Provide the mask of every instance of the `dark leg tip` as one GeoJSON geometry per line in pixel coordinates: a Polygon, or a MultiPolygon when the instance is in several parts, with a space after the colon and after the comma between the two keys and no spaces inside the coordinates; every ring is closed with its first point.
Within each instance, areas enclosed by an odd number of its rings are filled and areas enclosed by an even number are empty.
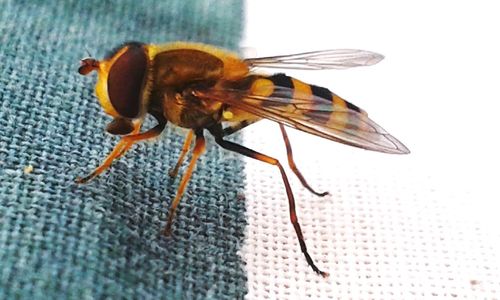
{"type": "Polygon", "coordinates": [[[317,193],[319,192],[315,192],[313,193],[320,197],[323,197],[329,195],[329,192],[325,192],[317,193]]]}
{"type": "Polygon", "coordinates": [[[172,235],[172,231],[170,226],[166,226],[163,231],[164,232],[162,232],[164,236],[169,237],[172,235]]]}
{"type": "Polygon", "coordinates": [[[171,178],[175,178],[177,174],[174,169],[169,169],[168,174],[171,178]]]}
{"type": "Polygon", "coordinates": [[[329,273],[321,271],[318,271],[318,275],[319,273],[323,278],[327,278],[331,275],[329,273]]]}
{"type": "Polygon", "coordinates": [[[83,184],[87,183],[90,179],[88,176],[86,177],[79,177],[75,178],[75,183],[79,184],[83,184]]]}
{"type": "MultiPolygon", "coordinates": [[[[322,192],[318,192],[307,184],[308,183],[304,181],[306,180],[301,180],[302,183],[305,188],[306,186],[307,190],[308,190],[315,195],[321,197],[325,197],[323,196],[329,195],[329,193],[328,191],[322,192]]],[[[299,176],[299,180],[301,177],[302,176],[299,176]]]]}

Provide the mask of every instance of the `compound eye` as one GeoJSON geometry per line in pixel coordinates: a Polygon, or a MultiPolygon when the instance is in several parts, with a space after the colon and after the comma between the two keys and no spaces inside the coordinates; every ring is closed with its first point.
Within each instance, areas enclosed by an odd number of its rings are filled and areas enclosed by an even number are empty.
{"type": "Polygon", "coordinates": [[[147,61],[146,54],[142,46],[131,45],[112,65],[109,71],[108,78],[108,94],[112,105],[117,112],[123,117],[130,118],[134,118],[139,115],[141,106],[141,98],[144,79],[147,69],[147,61]]]}

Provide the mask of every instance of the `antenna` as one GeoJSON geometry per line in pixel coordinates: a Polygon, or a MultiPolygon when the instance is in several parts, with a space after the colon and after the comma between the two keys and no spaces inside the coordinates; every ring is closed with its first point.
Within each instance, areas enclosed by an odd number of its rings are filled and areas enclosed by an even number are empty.
{"type": "Polygon", "coordinates": [[[87,46],[85,46],[85,49],[87,53],[89,58],[92,58],[92,56],[87,46]]]}

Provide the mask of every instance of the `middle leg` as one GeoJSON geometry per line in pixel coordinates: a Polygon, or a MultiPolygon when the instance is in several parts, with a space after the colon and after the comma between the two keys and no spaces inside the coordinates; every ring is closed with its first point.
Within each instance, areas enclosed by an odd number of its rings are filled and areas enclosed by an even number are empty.
{"type": "Polygon", "coordinates": [[[190,130],[189,131],[184,142],[180,155],[176,164],[174,168],[169,170],[168,175],[173,178],[177,176],[179,170],[181,165],[184,160],[185,156],[189,150],[193,137],[193,132],[194,131],[190,130]]]}
{"type": "Polygon", "coordinates": [[[171,233],[171,228],[175,214],[176,209],[180,201],[189,180],[191,176],[197,161],[200,156],[204,153],[205,149],[205,140],[203,136],[203,131],[201,130],[195,132],[196,136],[195,146],[194,147],[192,157],[187,169],[183,175],[180,183],[175,197],[172,203],[170,208],[166,225],[164,229],[164,235],[169,236],[171,233]]]}

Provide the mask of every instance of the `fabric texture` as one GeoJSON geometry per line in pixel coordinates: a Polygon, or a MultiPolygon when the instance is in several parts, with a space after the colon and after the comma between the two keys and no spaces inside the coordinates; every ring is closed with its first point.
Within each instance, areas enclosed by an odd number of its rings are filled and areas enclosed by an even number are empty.
{"type": "Polygon", "coordinates": [[[297,213],[308,249],[319,268],[331,274],[327,280],[317,276],[306,263],[289,220],[286,194],[277,168],[249,160],[246,165],[247,234],[242,252],[246,262],[249,299],[500,299],[500,212],[498,117],[500,93],[497,82],[500,60],[494,59],[500,51],[500,43],[495,39],[500,23],[494,2],[451,2],[421,1],[396,5],[394,1],[320,1],[291,1],[286,2],[286,13],[275,15],[284,9],[281,1],[248,1],[244,46],[249,45],[259,57],[335,48],[357,48],[382,53],[386,58],[376,66],[335,71],[310,71],[286,70],[287,74],[301,80],[328,88],[366,111],[371,118],[408,146],[413,153],[401,156],[365,151],[288,129],[297,166],[313,188],[331,193],[322,198],[308,192],[289,169],[279,127],[271,122],[262,121],[245,129],[243,144],[281,160],[288,175],[295,196],[297,213]],[[262,20],[273,20],[279,27],[270,26],[262,20]],[[279,34],[280,43],[274,42],[279,34]]]}
{"type": "MultiPolygon", "coordinates": [[[[329,191],[330,195],[318,197],[308,192],[288,169],[287,171],[297,203],[297,214],[309,252],[319,268],[331,274],[326,279],[314,273],[307,264],[298,244],[295,232],[289,220],[288,202],[279,172],[275,167],[248,160],[246,167],[247,176],[246,197],[248,221],[245,243],[241,251],[246,263],[248,282],[248,299],[498,299],[500,294],[500,267],[498,217],[497,210],[489,212],[488,203],[498,200],[491,195],[481,198],[479,192],[464,184],[449,186],[446,178],[422,172],[425,162],[409,156],[394,156],[357,149],[288,130],[297,165],[311,185],[319,191],[329,191]]],[[[285,145],[279,140],[281,134],[277,125],[263,121],[245,132],[244,143],[278,159],[286,165],[285,145]]]]}
{"type": "Polygon", "coordinates": [[[116,144],[117,138],[106,134],[103,129],[110,120],[102,111],[94,94],[95,75],[84,77],[76,72],[81,58],[87,56],[86,48],[96,58],[101,58],[110,50],[125,41],[134,40],[152,43],[186,40],[208,43],[236,50],[242,26],[242,1],[12,1],[0,0],[0,124],[2,131],[0,138],[0,298],[169,298],[200,298],[233,299],[242,298],[246,293],[246,276],[238,252],[244,235],[245,223],[245,203],[237,195],[243,188],[242,160],[208,142],[207,153],[201,158],[177,212],[172,239],[161,235],[171,200],[175,194],[180,179],[171,180],[166,171],[176,163],[183,140],[183,132],[168,127],[158,141],[137,145],[105,173],[87,185],[76,185],[73,180],[92,171],[116,144]]]}

